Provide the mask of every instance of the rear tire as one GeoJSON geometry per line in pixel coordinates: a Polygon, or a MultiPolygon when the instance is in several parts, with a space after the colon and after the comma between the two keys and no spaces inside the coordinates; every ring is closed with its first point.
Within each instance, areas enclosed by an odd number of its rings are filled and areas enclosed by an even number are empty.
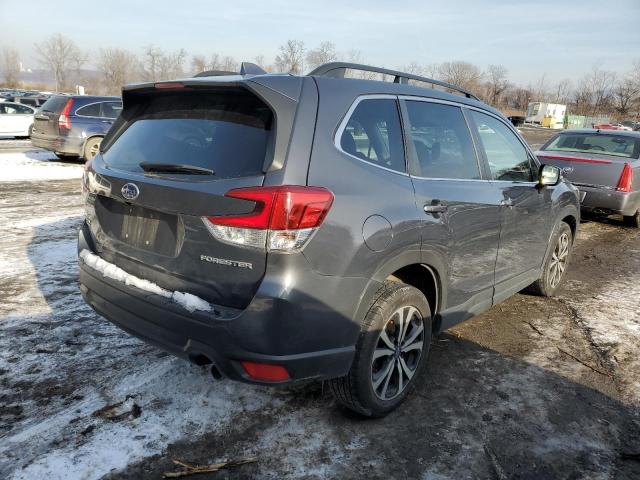
{"type": "Polygon", "coordinates": [[[625,216],[623,217],[623,221],[624,225],[634,228],[640,228],[640,210],[638,210],[635,215],[631,216],[625,216]]]}
{"type": "Polygon", "coordinates": [[[561,285],[567,270],[571,256],[573,243],[573,235],[571,229],[567,223],[561,222],[552,236],[550,242],[551,248],[543,266],[542,274],[540,278],[526,289],[529,293],[541,296],[553,296],[561,285]]]}
{"type": "Polygon", "coordinates": [[[100,145],[103,137],[93,137],[88,139],[85,145],[84,149],[83,156],[86,162],[92,161],[99,152],[100,145]]]}
{"type": "Polygon", "coordinates": [[[431,312],[425,296],[417,288],[401,283],[386,281],[379,290],[363,322],[353,362],[349,372],[346,376],[328,381],[330,388],[337,401],[348,408],[366,417],[382,417],[398,407],[414,387],[424,370],[429,352],[432,330],[431,312]]]}

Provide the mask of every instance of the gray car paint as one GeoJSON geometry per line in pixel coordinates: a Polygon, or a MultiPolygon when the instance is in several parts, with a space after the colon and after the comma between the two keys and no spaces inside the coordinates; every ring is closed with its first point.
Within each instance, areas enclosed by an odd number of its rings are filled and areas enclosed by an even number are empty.
{"type": "Polygon", "coordinates": [[[603,213],[614,213],[632,216],[640,209],[640,157],[632,158],[601,154],[594,152],[549,151],[545,148],[560,135],[580,133],[590,134],[624,136],[640,139],[640,132],[636,132],[605,130],[581,129],[563,132],[553,137],[536,153],[544,163],[555,165],[562,169],[567,180],[576,185],[582,194],[581,208],[586,211],[599,211],[603,213]],[[618,192],[616,188],[625,163],[632,167],[634,180],[631,192],[618,192]],[[590,163],[571,160],[572,158],[608,162],[610,163],[590,163]],[[565,159],[551,158],[557,156],[565,159]]]}
{"type": "MultiPolygon", "coordinates": [[[[277,117],[273,162],[265,166],[265,176],[195,182],[110,170],[98,155],[90,169],[98,184],[107,182],[112,187],[108,193],[95,188],[88,197],[109,196],[122,202],[118,193],[124,183],[135,181],[142,192],[134,204],[162,211],[177,213],[205,239],[194,220],[199,215],[252,210],[252,203],[223,197],[225,191],[242,186],[293,184],[323,186],[335,193],[334,203],[321,227],[300,254],[265,253],[259,279],[253,277],[241,302],[229,301],[228,289],[247,274],[246,269],[230,272],[229,267],[182,258],[181,271],[209,278],[208,283],[191,281],[183,274],[173,276],[171,260],[159,264],[158,255],[129,251],[108,235],[89,212],[89,226],[82,229],[79,248],[89,248],[132,273],[178,290],[197,293],[220,307],[210,314],[199,314],[191,321],[168,308],[166,315],[157,313],[163,301],[130,289],[125,291],[81,265],[81,281],[86,301],[117,324],[180,355],[192,358],[205,351],[228,376],[248,381],[234,365],[233,358],[259,358],[294,366],[294,379],[336,377],[347,372],[363,318],[377,289],[390,274],[407,265],[425,265],[425,275],[433,275],[438,281],[436,324],[439,331],[483,311],[539,277],[553,229],[563,218],[572,217],[575,227],[579,219],[577,191],[567,181],[540,189],[534,183],[519,185],[485,179],[471,182],[414,178],[407,172],[395,172],[365,162],[340,150],[336,145],[336,134],[354,103],[362,96],[378,95],[449,102],[462,108],[477,108],[499,118],[516,136],[520,136],[499,112],[475,100],[415,86],[363,80],[274,75],[248,76],[204,77],[179,81],[188,86],[246,87],[271,105],[277,117]],[[449,201],[452,208],[440,215],[426,214],[422,207],[436,199],[449,201]],[[364,238],[383,237],[385,248],[370,248],[364,238]],[[517,199],[513,209],[500,204],[506,195],[517,199]],[[495,261],[510,274],[496,278],[495,261]],[[114,302],[128,306],[126,319],[114,302]],[[145,310],[144,301],[155,307],[155,316],[145,310]],[[300,366],[305,358],[313,359],[318,364],[300,366]],[[374,215],[387,221],[366,222],[374,215]],[[180,333],[170,328],[183,321],[180,333]]],[[[102,143],[106,149],[127,126],[121,117],[102,143]]],[[[153,83],[126,87],[123,94],[124,105],[137,91],[153,88],[153,83]]],[[[244,262],[246,256],[237,248],[226,257],[244,262]]],[[[208,239],[212,250],[224,248],[208,239]]]]}

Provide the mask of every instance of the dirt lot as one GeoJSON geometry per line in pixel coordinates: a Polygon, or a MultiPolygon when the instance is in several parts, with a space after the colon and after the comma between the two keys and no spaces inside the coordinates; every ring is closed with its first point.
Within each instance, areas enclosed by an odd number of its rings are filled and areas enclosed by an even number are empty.
{"type": "MultiPolygon", "coordinates": [[[[27,144],[4,149],[0,140],[0,478],[31,479],[85,478],[156,479],[173,468],[172,457],[199,464],[243,456],[257,456],[257,463],[194,478],[376,478],[474,479],[478,478],[583,479],[640,478],[640,254],[640,235],[616,220],[583,222],[565,287],[555,300],[520,294],[433,340],[428,375],[400,410],[379,421],[363,420],[338,407],[320,383],[281,391],[213,380],[207,370],[179,361],[131,337],[97,316],[83,303],[78,290],[75,237],[82,213],[79,191],[80,165],[46,162],[47,154],[31,150],[27,144]]],[[[523,132],[533,145],[542,143],[547,132],[523,132]]]]}

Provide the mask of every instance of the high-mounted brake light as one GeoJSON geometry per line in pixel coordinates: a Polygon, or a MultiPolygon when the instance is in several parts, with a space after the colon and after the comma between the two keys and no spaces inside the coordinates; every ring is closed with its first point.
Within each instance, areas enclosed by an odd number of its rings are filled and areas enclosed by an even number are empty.
{"type": "Polygon", "coordinates": [[[633,175],[633,169],[629,163],[625,163],[617,186],[615,190],[622,192],[627,192],[627,193],[632,191],[633,175]]]}
{"type": "Polygon", "coordinates": [[[329,190],[319,187],[295,186],[279,186],[277,187],[254,187],[235,189],[228,192],[226,196],[255,202],[254,208],[250,213],[239,215],[210,216],[203,219],[211,233],[217,238],[228,243],[241,244],[249,246],[288,251],[301,249],[313,232],[321,225],[333,202],[334,196],[329,190]]]}
{"type": "Polygon", "coordinates": [[[65,105],[65,106],[59,116],[58,123],[60,129],[65,129],[67,130],[71,129],[71,122],[70,113],[74,102],[72,98],[70,98],[65,105]]]}
{"type": "Polygon", "coordinates": [[[581,163],[604,164],[610,164],[613,162],[609,160],[586,158],[577,157],[554,155],[548,155],[540,154],[536,156],[540,159],[544,159],[557,160],[571,162],[581,163]]]}
{"type": "Polygon", "coordinates": [[[178,82],[166,82],[164,83],[155,83],[154,86],[157,89],[172,89],[183,88],[186,86],[182,83],[178,82]]]}

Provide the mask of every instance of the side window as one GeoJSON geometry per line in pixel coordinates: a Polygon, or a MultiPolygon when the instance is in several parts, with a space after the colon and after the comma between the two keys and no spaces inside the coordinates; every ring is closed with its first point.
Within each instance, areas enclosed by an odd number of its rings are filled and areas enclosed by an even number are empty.
{"type": "Polygon", "coordinates": [[[395,99],[365,99],[359,103],[353,112],[340,138],[341,149],[346,153],[376,165],[401,172],[405,172],[404,150],[398,109],[395,99]]]}
{"type": "Polygon", "coordinates": [[[21,105],[15,105],[16,113],[21,114],[32,114],[33,112],[33,110],[27,106],[21,105]]]}
{"type": "Polygon", "coordinates": [[[481,179],[480,171],[468,126],[460,108],[453,106],[427,102],[415,101],[406,101],[409,120],[410,135],[414,145],[417,157],[417,164],[412,167],[412,173],[420,177],[435,178],[464,179],[481,179]]]}
{"type": "Polygon", "coordinates": [[[102,116],[106,118],[113,119],[117,118],[120,114],[122,110],[122,102],[102,102],[102,116]]]}
{"type": "Polygon", "coordinates": [[[95,117],[101,117],[101,108],[100,103],[93,103],[80,108],[76,111],[76,115],[82,116],[95,117]]]}
{"type": "Polygon", "coordinates": [[[512,181],[534,181],[529,156],[525,148],[513,132],[500,121],[488,115],[475,111],[469,111],[476,125],[477,131],[486,155],[492,175],[495,180],[512,181]]]}

